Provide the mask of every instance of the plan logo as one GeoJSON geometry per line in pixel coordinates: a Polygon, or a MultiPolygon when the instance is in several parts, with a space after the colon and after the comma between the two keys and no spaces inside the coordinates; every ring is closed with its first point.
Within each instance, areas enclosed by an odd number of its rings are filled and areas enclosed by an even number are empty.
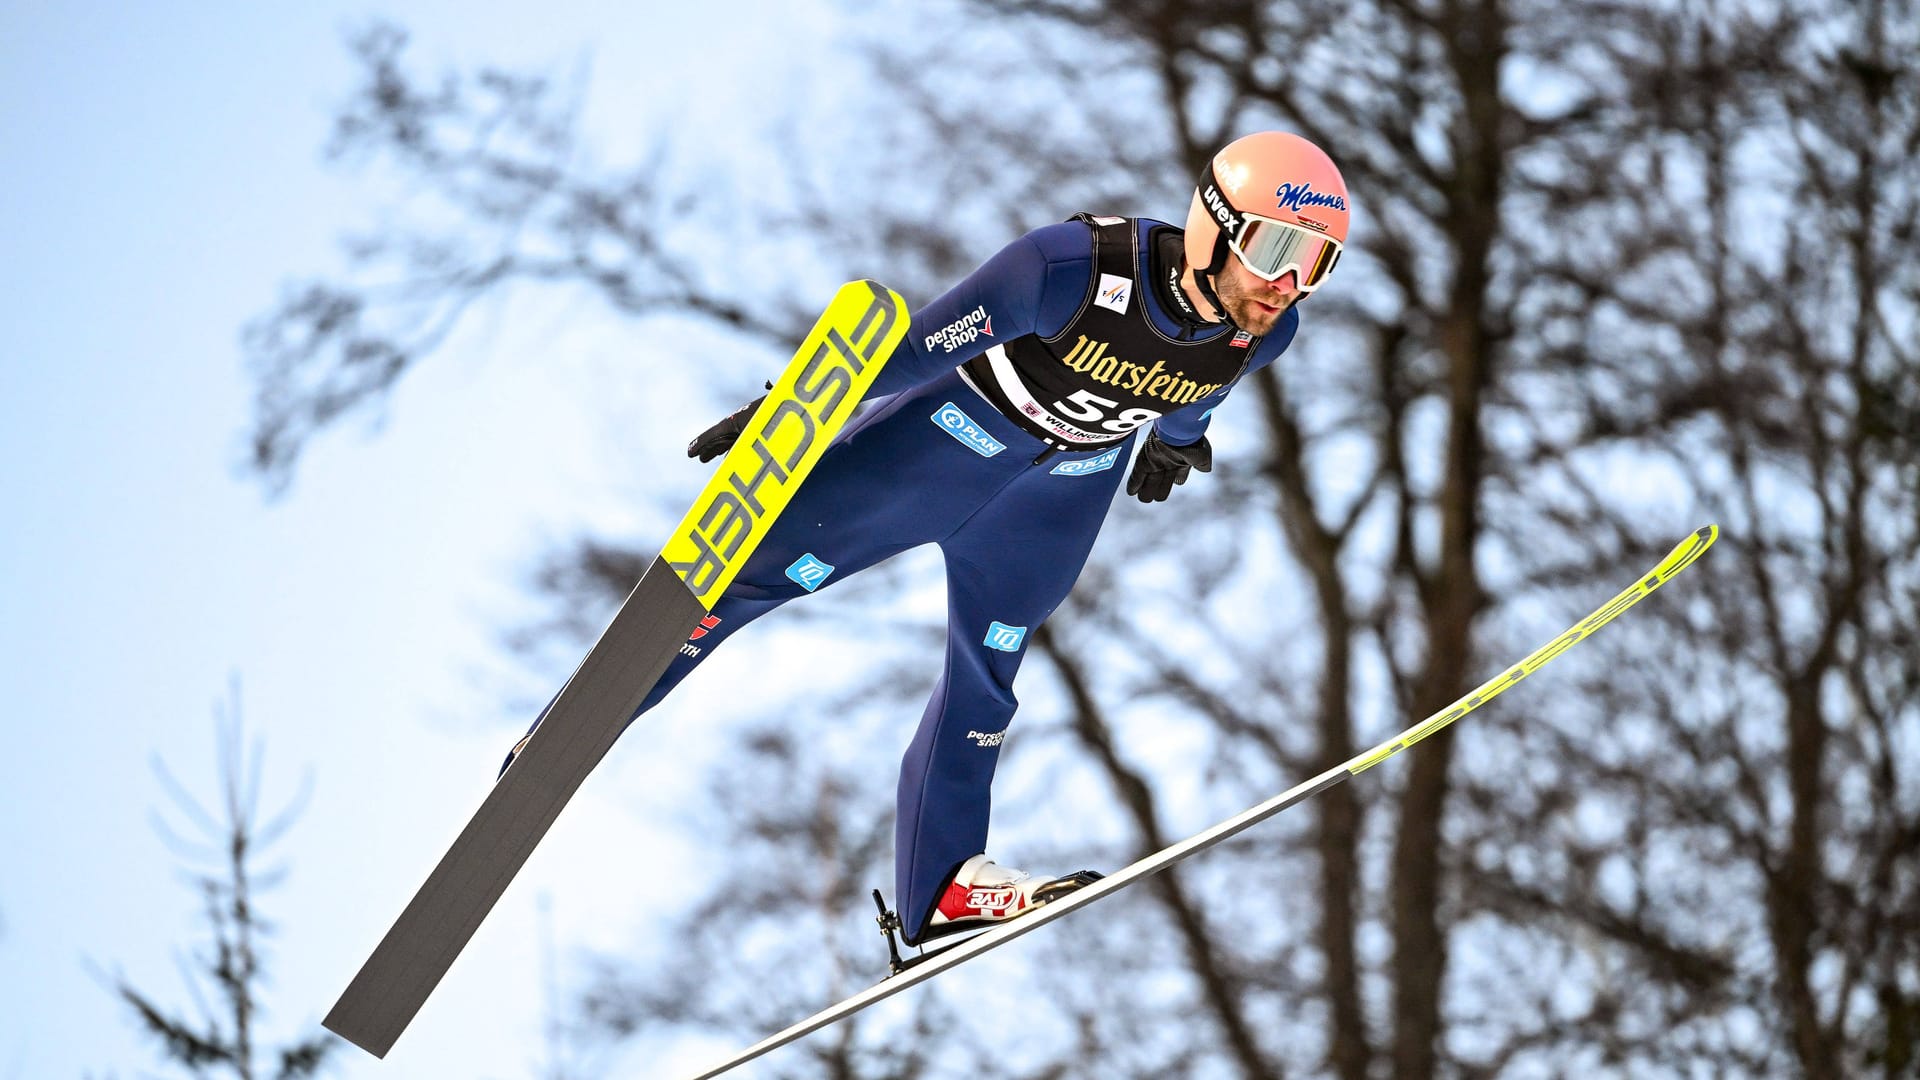
{"type": "Polygon", "coordinates": [[[992,457],[1005,449],[1005,445],[991,435],[952,402],[947,402],[931,416],[933,422],[969,448],[984,457],[992,457]]]}
{"type": "Polygon", "coordinates": [[[1087,459],[1064,461],[1050,470],[1051,475],[1081,476],[1100,472],[1112,468],[1117,461],[1121,448],[1117,446],[1095,457],[1087,459]]]}
{"type": "Polygon", "coordinates": [[[980,306],[925,338],[924,347],[930,353],[937,345],[943,353],[950,353],[982,336],[993,337],[990,315],[985,311],[984,306],[980,306]]]}
{"type": "Polygon", "coordinates": [[[1124,315],[1130,305],[1132,281],[1127,278],[1104,273],[1100,275],[1095,305],[1124,315]]]}
{"type": "Polygon", "coordinates": [[[996,621],[992,621],[983,644],[990,648],[1009,653],[1016,652],[1020,649],[1028,628],[1021,626],[1010,626],[996,621]]]}
{"type": "Polygon", "coordinates": [[[835,567],[819,559],[811,553],[805,553],[785,570],[786,576],[810,592],[815,591],[834,571],[835,567]]]}

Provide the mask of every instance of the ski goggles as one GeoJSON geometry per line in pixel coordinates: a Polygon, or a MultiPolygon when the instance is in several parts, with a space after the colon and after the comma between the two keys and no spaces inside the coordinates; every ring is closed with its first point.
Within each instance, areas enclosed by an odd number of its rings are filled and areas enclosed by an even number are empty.
{"type": "Polygon", "coordinates": [[[1340,242],[1307,227],[1237,210],[1225,197],[1210,165],[1203,179],[1202,201],[1225,237],[1228,246],[1250,272],[1269,282],[1292,270],[1298,290],[1307,294],[1318,288],[1334,268],[1343,247],[1340,242]]]}
{"type": "Polygon", "coordinates": [[[1273,281],[1290,271],[1294,273],[1297,287],[1302,293],[1310,293],[1321,285],[1337,263],[1341,250],[1339,242],[1303,226],[1253,215],[1242,215],[1242,224],[1237,234],[1228,236],[1228,245],[1249,271],[1266,281],[1273,281]]]}

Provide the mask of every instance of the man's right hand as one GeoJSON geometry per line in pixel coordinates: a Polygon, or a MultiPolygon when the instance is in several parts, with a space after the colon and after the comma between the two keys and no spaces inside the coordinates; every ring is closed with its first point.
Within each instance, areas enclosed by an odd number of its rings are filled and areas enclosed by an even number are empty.
{"type": "Polygon", "coordinates": [[[758,407],[765,398],[765,394],[740,408],[703,432],[688,444],[687,455],[705,463],[727,452],[734,444],[747,426],[758,407]]]}

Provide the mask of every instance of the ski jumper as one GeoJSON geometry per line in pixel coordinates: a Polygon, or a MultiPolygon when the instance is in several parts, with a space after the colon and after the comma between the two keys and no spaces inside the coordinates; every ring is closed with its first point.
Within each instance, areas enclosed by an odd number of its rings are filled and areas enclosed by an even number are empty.
{"type": "Polygon", "coordinates": [[[1266,338],[1178,317],[1181,231],[1158,221],[1084,216],[1027,233],[919,313],[869,395],[880,403],[854,419],[828,449],[737,577],[634,715],[650,709],[734,631],[789,600],[821,590],[901,551],[927,543],[940,544],[947,568],[949,618],[945,667],[904,757],[899,778],[896,829],[896,894],[908,942],[918,940],[946,883],[963,861],[986,850],[992,775],[1017,700],[1012,686],[1030,636],[1063,601],[1080,572],[1112,502],[1137,428],[1151,422],[1170,445],[1189,445],[1204,435],[1210,414],[1243,375],[1270,362],[1288,346],[1299,322],[1292,309],[1266,338]]]}

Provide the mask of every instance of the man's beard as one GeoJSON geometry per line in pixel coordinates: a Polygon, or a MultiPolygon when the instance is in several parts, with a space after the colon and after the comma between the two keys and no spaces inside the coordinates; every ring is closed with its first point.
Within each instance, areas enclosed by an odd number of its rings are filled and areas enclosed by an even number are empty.
{"type": "Polygon", "coordinates": [[[1241,285],[1239,278],[1225,274],[1215,276],[1215,289],[1233,323],[1241,329],[1256,335],[1264,335],[1271,332],[1285,312],[1298,299],[1277,305],[1270,302],[1279,296],[1264,289],[1259,300],[1241,285]]]}

